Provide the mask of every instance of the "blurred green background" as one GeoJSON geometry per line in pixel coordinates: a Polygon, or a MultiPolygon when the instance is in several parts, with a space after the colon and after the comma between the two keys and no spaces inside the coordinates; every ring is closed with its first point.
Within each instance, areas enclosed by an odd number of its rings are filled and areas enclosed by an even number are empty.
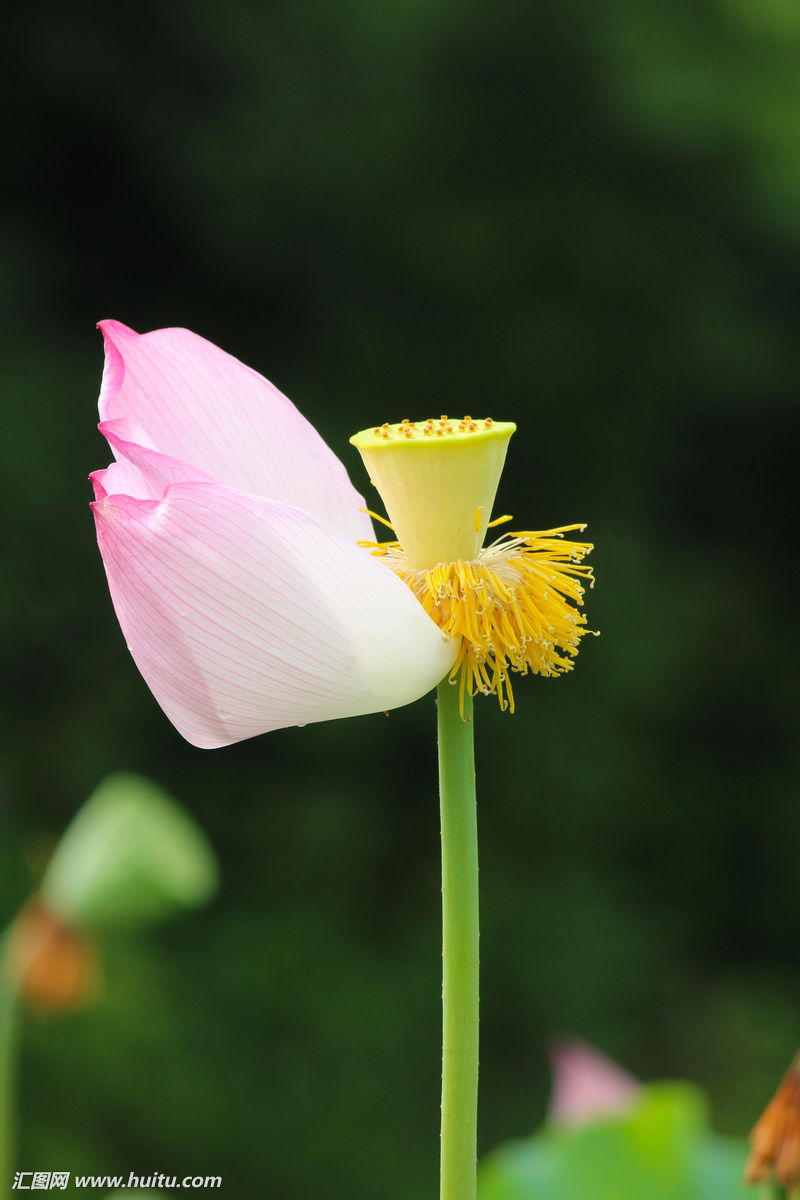
{"type": "Polygon", "coordinates": [[[751,1125],[798,1046],[797,616],[793,532],[800,296],[800,13],[791,0],[606,0],[605,4],[380,0],[119,5],[31,1],[10,16],[1,50],[4,183],[0,224],[3,387],[0,452],[3,525],[0,925],[24,899],[50,842],[105,773],[123,767],[157,778],[201,820],[222,858],[223,890],[211,909],[160,932],[110,947],[103,1003],[85,1016],[29,1024],[23,1068],[22,1129],[24,1164],[75,1170],[222,1174],[228,1195],[398,1200],[436,1192],[440,990],[438,826],[432,698],[391,714],[284,731],[218,752],[195,751],[166,722],[130,660],[111,607],[93,533],[86,476],[110,457],[94,425],[103,351],[93,323],[111,315],[140,330],[186,324],[261,371],[290,396],[344,460],[357,487],[368,486],[348,435],[369,423],[468,410],[518,422],[497,507],[532,529],[586,519],[599,581],[587,611],[602,638],[586,641],[571,677],[520,682],[514,718],[484,699],[477,712],[483,932],[481,1151],[533,1129],[546,1111],[548,1041],[566,1032],[586,1037],[642,1077],[687,1076],[709,1090],[718,1129],[739,1134],[751,1125]]]}

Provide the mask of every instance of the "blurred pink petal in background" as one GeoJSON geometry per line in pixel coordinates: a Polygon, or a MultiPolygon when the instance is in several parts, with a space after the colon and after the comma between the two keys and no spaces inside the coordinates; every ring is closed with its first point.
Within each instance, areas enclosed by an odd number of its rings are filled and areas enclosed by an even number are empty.
{"type": "Polygon", "coordinates": [[[640,1086],[637,1080],[605,1055],[578,1040],[568,1040],[555,1044],[550,1053],[553,1076],[553,1087],[548,1115],[553,1122],[575,1125],[587,1123],[597,1118],[620,1113],[630,1106],[640,1086]]]}

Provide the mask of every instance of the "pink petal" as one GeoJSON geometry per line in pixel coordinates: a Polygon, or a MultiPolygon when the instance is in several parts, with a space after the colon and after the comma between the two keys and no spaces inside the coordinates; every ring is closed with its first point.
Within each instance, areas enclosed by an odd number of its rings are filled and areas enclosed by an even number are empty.
{"type": "Polygon", "coordinates": [[[128,440],[129,432],[128,422],[123,419],[101,423],[99,427],[111,446],[117,460],[106,469],[93,472],[90,477],[94,486],[96,500],[104,499],[108,495],[120,494],[139,499],[160,499],[171,484],[179,482],[213,482],[199,470],[168,456],[128,440]]]}
{"type": "MultiPolygon", "coordinates": [[[[132,467],[146,483],[152,498],[161,498],[169,485],[180,482],[215,482],[198,468],[131,440],[129,422],[123,419],[103,422],[98,426],[114,452],[118,465],[125,464],[132,467]]],[[[114,482],[123,483],[126,476],[122,473],[114,482]]],[[[125,487],[119,487],[114,490],[130,494],[125,487]]]]}
{"type": "Polygon", "coordinates": [[[444,637],[409,590],[387,567],[326,523],[294,507],[215,484],[178,483],[169,487],[160,502],[111,493],[94,504],[99,543],[116,612],[133,658],[165,713],[188,741],[205,748],[223,746],[276,728],[384,710],[407,703],[426,693],[449,671],[455,659],[456,643],[444,637]]]}
{"type": "Polygon", "coordinates": [[[374,537],[369,518],[360,510],[365,502],[350,483],[343,465],[291,402],[263,377],[200,336],[182,328],[164,329],[140,335],[119,322],[107,320],[100,323],[106,346],[106,360],[99,402],[102,425],[125,419],[125,439],[193,467],[199,475],[253,494],[288,502],[322,518],[354,541],[374,537]]]}
{"type": "Polygon", "coordinates": [[[135,498],[148,499],[157,499],[159,494],[136,467],[126,462],[114,462],[107,468],[92,472],[90,476],[93,485],[96,500],[103,500],[108,494],[121,493],[135,498]]]}
{"type": "Polygon", "coordinates": [[[548,1116],[553,1120],[566,1124],[582,1124],[599,1117],[620,1113],[629,1108],[640,1086],[636,1079],[610,1059],[591,1047],[577,1040],[559,1043],[552,1049],[553,1089],[548,1116]]]}

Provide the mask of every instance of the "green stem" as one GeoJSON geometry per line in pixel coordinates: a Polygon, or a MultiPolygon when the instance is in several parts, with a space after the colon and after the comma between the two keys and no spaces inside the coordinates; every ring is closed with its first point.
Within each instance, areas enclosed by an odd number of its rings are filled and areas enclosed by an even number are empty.
{"type": "Polygon", "coordinates": [[[17,994],[6,960],[8,940],[7,933],[0,941],[0,1200],[10,1197],[14,1173],[15,1139],[17,1028],[17,994]]]}
{"type": "Polygon", "coordinates": [[[471,696],[464,694],[463,720],[459,711],[459,689],[445,678],[439,685],[437,693],[440,798],[441,806],[443,949],[443,1039],[440,1200],[476,1200],[478,1052],[479,956],[477,821],[471,696]]]}

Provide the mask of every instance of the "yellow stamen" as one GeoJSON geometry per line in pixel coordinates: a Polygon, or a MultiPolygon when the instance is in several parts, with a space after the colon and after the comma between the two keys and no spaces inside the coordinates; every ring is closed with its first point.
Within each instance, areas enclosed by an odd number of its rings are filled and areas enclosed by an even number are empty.
{"type": "Polygon", "coordinates": [[[502,709],[515,710],[510,671],[555,677],[572,669],[581,638],[587,633],[585,616],[578,611],[584,600],[584,581],[593,586],[592,568],[583,563],[593,546],[564,539],[564,533],[586,528],[582,525],[571,525],[552,530],[507,534],[480,552],[475,560],[441,563],[427,570],[413,568],[398,543],[373,544],[373,553],[384,555],[388,565],[407,583],[428,614],[449,636],[461,638],[461,646],[450,676],[452,683],[459,679],[462,712],[464,689],[469,687],[470,694],[496,692],[502,709]]]}
{"type": "MultiPolygon", "coordinates": [[[[368,515],[373,519],[377,521],[394,532],[394,528],[390,522],[385,518],[374,512],[366,508],[361,508],[360,510],[368,515]]],[[[358,543],[361,544],[369,544],[367,543],[358,543]]]]}

